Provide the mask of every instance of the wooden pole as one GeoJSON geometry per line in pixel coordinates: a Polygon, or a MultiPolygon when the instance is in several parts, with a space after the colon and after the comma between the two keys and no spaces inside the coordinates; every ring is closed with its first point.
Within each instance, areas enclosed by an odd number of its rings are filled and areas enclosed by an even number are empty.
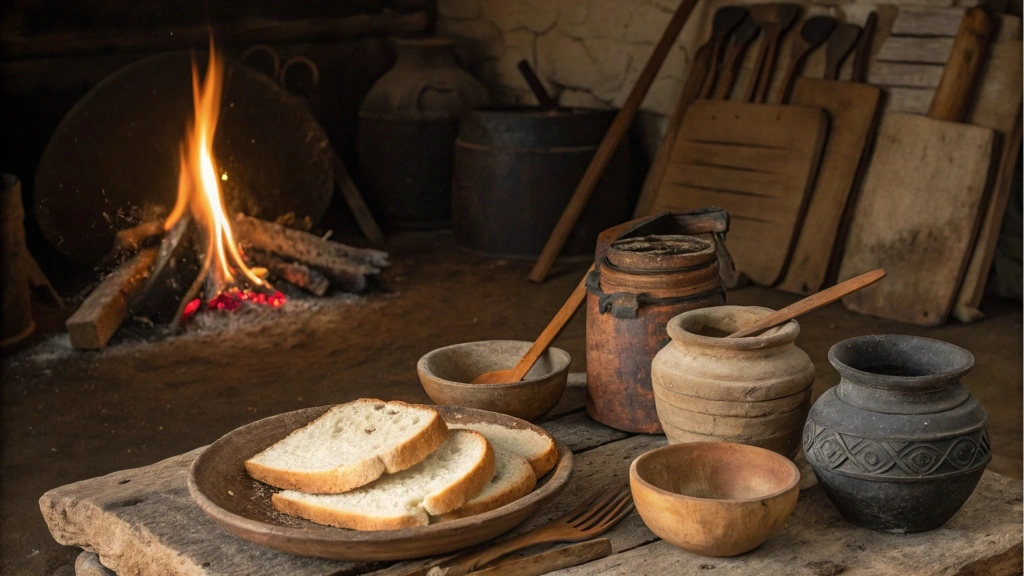
{"type": "Polygon", "coordinates": [[[656,75],[683,26],[692,12],[698,0],[683,0],[676,11],[618,114],[600,144],[568,204],[556,225],[529,276],[533,282],[542,282],[546,277],[576,222],[583,211],[607,165],[628,129],[656,75]]]}

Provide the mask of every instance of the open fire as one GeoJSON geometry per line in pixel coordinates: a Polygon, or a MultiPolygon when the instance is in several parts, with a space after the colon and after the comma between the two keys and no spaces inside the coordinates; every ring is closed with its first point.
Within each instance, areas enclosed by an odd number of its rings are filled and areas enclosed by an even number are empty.
{"type": "MultiPolygon", "coordinates": [[[[179,149],[178,191],[175,203],[169,212],[161,207],[139,207],[143,214],[152,214],[136,225],[117,231],[112,250],[104,260],[115,267],[66,322],[73,347],[84,349],[103,348],[125,318],[135,315],[134,309],[147,300],[148,288],[159,284],[177,298],[187,284],[170,323],[171,332],[201,310],[230,311],[249,306],[280,308],[288,297],[326,296],[330,289],[357,293],[365,290],[390,263],[386,251],[348,246],[311,233],[314,222],[293,213],[279,214],[271,208],[265,211],[278,219],[271,221],[242,214],[229,214],[221,188],[231,175],[218,168],[213,146],[222,109],[226,63],[211,41],[208,65],[201,78],[198,65],[192,61],[192,95],[194,111],[179,149]],[[194,269],[191,265],[177,266],[178,261],[200,262],[195,280],[178,276],[179,272],[194,269]]],[[[238,69],[230,77],[246,73],[238,69]]]]}

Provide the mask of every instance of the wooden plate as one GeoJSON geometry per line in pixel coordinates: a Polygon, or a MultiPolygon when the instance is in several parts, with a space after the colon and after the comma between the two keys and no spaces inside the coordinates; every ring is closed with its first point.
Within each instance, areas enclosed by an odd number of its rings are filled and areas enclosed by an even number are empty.
{"type": "MultiPolygon", "coordinates": [[[[188,487],[193,500],[223,529],[243,539],[286,553],[352,561],[387,561],[408,559],[447,553],[492,539],[516,526],[559,494],[569,482],[573,466],[571,450],[555,439],[559,457],[555,468],[539,481],[534,491],[519,500],[487,513],[425,526],[386,531],[356,531],[321,525],[277,512],[271,504],[271,494],[276,490],[251,478],[244,472],[244,461],[326,412],[330,405],[296,411],[260,420],[232,431],[215,442],[193,463],[188,476],[188,487]]],[[[502,414],[468,408],[440,406],[435,407],[446,421],[465,423],[486,422],[517,428],[528,428],[547,433],[526,421],[502,414]]]]}

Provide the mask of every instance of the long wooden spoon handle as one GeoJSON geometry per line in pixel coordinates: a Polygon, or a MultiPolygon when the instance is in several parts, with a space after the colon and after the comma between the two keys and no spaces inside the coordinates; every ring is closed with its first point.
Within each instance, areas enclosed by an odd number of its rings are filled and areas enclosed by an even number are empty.
{"type": "Polygon", "coordinates": [[[885,269],[876,269],[838,284],[801,300],[791,305],[772,313],[753,325],[731,334],[726,338],[737,338],[746,337],[781,324],[797,317],[838,300],[847,295],[862,289],[882,279],[886,274],[885,269]]]}
{"type": "Polygon", "coordinates": [[[533,366],[541,355],[559,335],[574,315],[582,303],[587,292],[586,285],[586,278],[594,268],[592,265],[564,304],[524,356],[517,362],[510,375],[509,382],[520,382],[533,366]]]}

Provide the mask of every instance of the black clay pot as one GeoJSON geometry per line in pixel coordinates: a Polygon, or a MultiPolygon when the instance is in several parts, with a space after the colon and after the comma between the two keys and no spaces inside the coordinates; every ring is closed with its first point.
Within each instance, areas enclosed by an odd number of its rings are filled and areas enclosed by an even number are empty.
{"type": "Polygon", "coordinates": [[[978,400],[958,380],[973,367],[973,355],[958,346],[928,338],[898,335],[861,336],[843,341],[830,348],[829,360],[841,375],[840,385],[827,391],[811,408],[804,430],[803,443],[807,458],[827,495],[847,520],[874,530],[897,533],[919,532],[939,528],[961,508],[973,491],[991,457],[990,441],[985,427],[986,415],[978,400]]]}

